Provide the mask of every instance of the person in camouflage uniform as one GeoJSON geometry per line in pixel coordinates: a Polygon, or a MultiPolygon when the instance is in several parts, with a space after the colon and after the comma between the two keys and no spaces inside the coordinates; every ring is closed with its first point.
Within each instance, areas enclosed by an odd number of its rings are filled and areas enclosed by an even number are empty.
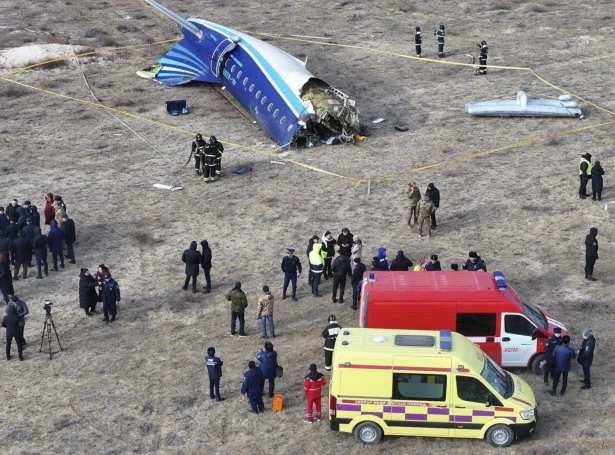
{"type": "Polygon", "coordinates": [[[236,281],[234,288],[226,294],[226,299],[231,302],[231,336],[235,336],[236,319],[239,319],[239,337],[245,337],[244,324],[245,324],[244,313],[245,309],[248,305],[247,299],[245,294],[241,289],[241,283],[236,281]]]}
{"type": "Polygon", "coordinates": [[[427,194],[425,194],[422,199],[419,203],[417,208],[419,221],[418,222],[419,237],[422,237],[422,231],[423,225],[426,221],[428,228],[428,237],[431,237],[431,222],[430,220],[431,216],[435,211],[435,207],[433,202],[432,202],[427,194]]]}
{"type": "Polygon", "coordinates": [[[408,186],[406,193],[407,197],[410,202],[410,208],[409,215],[407,223],[412,228],[417,222],[417,206],[421,198],[420,191],[415,182],[411,182],[408,186]]]}

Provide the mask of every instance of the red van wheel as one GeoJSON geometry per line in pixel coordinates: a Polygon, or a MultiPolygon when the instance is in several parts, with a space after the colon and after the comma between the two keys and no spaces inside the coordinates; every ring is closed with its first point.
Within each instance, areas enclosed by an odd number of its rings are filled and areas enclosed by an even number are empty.
{"type": "Polygon", "coordinates": [[[534,373],[538,375],[544,374],[543,373],[541,366],[541,362],[542,362],[546,359],[546,355],[545,353],[541,353],[541,354],[536,355],[533,359],[531,363],[531,368],[534,373]]]}

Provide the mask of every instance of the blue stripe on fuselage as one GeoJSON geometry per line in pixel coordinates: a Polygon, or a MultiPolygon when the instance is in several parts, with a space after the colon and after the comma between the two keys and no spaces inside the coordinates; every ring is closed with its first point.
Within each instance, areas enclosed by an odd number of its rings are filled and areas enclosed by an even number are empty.
{"type": "MultiPolygon", "coordinates": [[[[263,56],[251,45],[246,41],[242,39],[240,42],[246,49],[252,53],[267,74],[272,79],[274,83],[289,103],[297,116],[301,115],[305,111],[305,107],[298,96],[292,91],[286,82],[263,56]]],[[[209,26],[229,37],[235,36],[233,33],[221,26],[212,24],[210,22],[209,26]]]]}

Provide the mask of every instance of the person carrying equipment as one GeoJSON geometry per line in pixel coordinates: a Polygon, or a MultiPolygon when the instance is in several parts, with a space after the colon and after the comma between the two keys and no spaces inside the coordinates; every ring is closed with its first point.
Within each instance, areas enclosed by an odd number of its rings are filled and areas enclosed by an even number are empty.
{"type": "Polygon", "coordinates": [[[486,41],[482,40],[480,44],[476,44],[480,49],[479,63],[480,65],[477,71],[476,72],[477,75],[480,75],[487,74],[487,70],[486,67],[487,61],[488,47],[486,41]]]}
{"type": "Polygon", "coordinates": [[[198,133],[192,143],[191,157],[194,153],[195,159],[195,170],[197,175],[201,175],[201,167],[204,155],[205,150],[207,143],[202,138],[202,134],[198,133]]]}
{"type": "Polygon", "coordinates": [[[435,29],[433,30],[433,34],[437,37],[438,49],[438,57],[443,59],[444,55],[444,47],[445,31],[445,27],[444,25],[440,25],[439,29],[435,29]]]}
{"type": "Polygon", "coordinates": [[[217,150],[218,154],[215,161],[216,166],[215,173],[216,177],[221,175],[221,160],[224,149],[223,145],[218,141],[217,140],[215,136],[211,136],[210,139],[210,146],[214,147],[217,150]]]}

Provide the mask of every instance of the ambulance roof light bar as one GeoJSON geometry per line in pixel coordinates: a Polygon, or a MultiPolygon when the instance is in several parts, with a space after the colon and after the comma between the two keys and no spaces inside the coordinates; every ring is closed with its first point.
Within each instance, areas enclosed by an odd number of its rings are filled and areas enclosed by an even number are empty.
{"type": "Polygon", "coordinates": [[[499,271],[495,271],[493,274],[495,280],[497,285],[500,290],[504,290],[507,288],[507,284],[505,279],[503,273],[499,271]]]}
{"type": "Polygon", "coordinates": [[[440,349],[449,351],[452,350],[452,334],[451,330],[440,330],[440,349]]]}

